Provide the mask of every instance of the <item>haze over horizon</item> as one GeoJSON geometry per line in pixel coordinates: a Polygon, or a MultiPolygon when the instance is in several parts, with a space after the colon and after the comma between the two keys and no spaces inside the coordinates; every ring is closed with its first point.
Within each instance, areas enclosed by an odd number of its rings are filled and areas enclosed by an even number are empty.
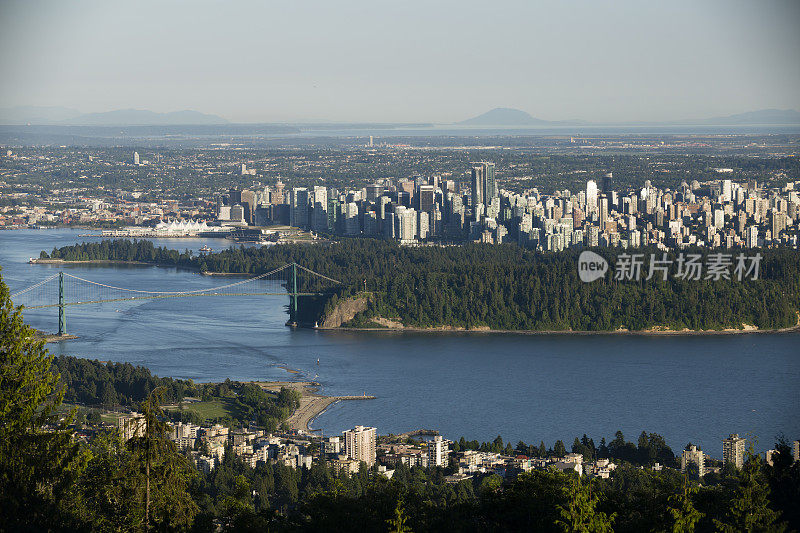
{"type": "Polygon", "coordinates": [[[543,120],[583,120],[595,122],[662,121],[723,116],[768,108],[800,109],[800,32],[800,3],[789,0],[678,2],[654,5],[625,0],[602,4],[585,0],[565,2],[442,2],[431,5],[420,1],[381,5],[348,1],[336,3],[223,3],[211,0],[125,3],[89,0],[25,2],[14,0],[0,4],[0,106],[62,106],[89,113],[131,108],[167,112],[189,109],[217,115],[234,122],[334,121],[456,123],[497,107],[517,108],[543,120]]]}

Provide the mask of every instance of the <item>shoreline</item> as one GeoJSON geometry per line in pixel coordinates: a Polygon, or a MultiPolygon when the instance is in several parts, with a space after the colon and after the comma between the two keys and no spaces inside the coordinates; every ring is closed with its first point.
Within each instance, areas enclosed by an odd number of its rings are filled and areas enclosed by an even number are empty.
{"type": "Polygon", "coordinates": [[[704,336],[727,335],[756,334],[776,334],[800,332],[800,325],[777,329],[735,329],[713,330],[601,330],[594,331],[576,330],[525,330],[477,329],[456,328],[452,327],[424,328],[407,327],[401,328],[358,328],[346,327],[328,328],[318,327],[313,329],[328,331],[403,333],[466,334],[513,334],[535,336],[564,336],[575,335],[579,336],[608,335],[655,336],[704,336]]]}
{"type": "MultiPolygon", "coordinates": [[[[259,386],[264,390],[272,392],[279,392],[282,387],[290,388],[299,391],[301,395],[299,407],[284,421],[291,430],[309,433],[316,431],[309,427],[310,423],[323,413],[332,405],[341,401],[375,399],[375,396],[329,396],[318,393],[321,386],[317,381],[250,381],[259,386]]],[[[285,368],[288,372],[293,371],[285,368]]]]}
{"type": "MultiPolygon", "coordinates": [[[[514,334],[536,336],[556,336],[577,335],[581,336],[600,335],[668,336],[702,336],[756,334],[778,334],[800,332],[800,312],[798,312],[798,322],[793,326],[775,329],[759,329],[755,327],[746,325],[740,329],[728,328],[720,330],[692,330],[688,329],[678,330],[663,329],[631,330],[625,329],[609,330],[514,330],[494,329],[483,327],[469,329],[461,327],[449,326],[442,326],[430,328],[405,327],[363,328],[341,327],[330,328],[299,324],[295,327],[325,331],[368,332],[396,332],[451,334],[456,333],[514,334]]],[[[82,261],[74,260],[48,259],[34,259],[29,263],[36,264],[121,264],[175,268],[195,272],[205,276],[235,277],[252,276],[257,274],[245,273],[234,273],[203,271],[192,267],[137,261],[115,260],[88,260],[82,261]]]]}

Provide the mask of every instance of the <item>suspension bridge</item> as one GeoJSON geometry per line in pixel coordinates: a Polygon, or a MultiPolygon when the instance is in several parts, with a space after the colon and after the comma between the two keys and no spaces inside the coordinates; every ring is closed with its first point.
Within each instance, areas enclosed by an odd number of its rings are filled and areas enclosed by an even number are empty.
{"type": "Polygon", "coordinates": [[[58,336],[66,335],[66,309],[71,306],[158,299],[200,297],[267,296],[289,296],[290,323],[296,323],[299,310],[299,297],[321,295],[325,289],[342,283],[337,280],[325,276],[293,262],[270,271],[245,279],[218,286],[182,291],[156,291],[121,287],[90,280],[61,271],[11,295],[12,302],[30,309],[58,308],[58,336]]]}

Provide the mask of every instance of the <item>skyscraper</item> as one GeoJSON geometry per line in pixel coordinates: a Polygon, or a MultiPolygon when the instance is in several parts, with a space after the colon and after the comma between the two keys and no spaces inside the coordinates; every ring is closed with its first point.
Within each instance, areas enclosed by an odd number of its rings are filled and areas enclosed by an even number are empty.
{"type": "Polygon", "coordinates": [[[596,212],[597,208],[597,204],[598,190],[595,181],[589,179],[586,186],[586,215],[589,216],[596,212]]]}
{"type": "Polygon", "coordinates": [[[140,157],[138,153],[138,152],[135,151],[133,157],[133,164],[137,166],[140,165],[140,157]]]}
{"type": "Polygon", "coordinates": [[[477,203],[490,204],[492,199],[498,196],[499,192],[496,185],[495,170],[495,164],[491,162],[471,162],[472,172],[472,189],[473,205],[477,205],[477,203]],[[476,203],[476,193],[480,200],[476,203]]]}
{"type": "Polygon", "coordinates": [[[602,189],[604,193],[608,195],[612,192],[613,186],[613,173],[609,172],[604,175],[602,185],[602,189]]]}
{"type": "Polygon", "coordinates": [[[425,212],[432,212],[434,207],[435,197],[435,191],[433,185],[421,185],[419,188],[418,201],[419,199],[419,210],[425,212]]]}
{"type": "Polygon", "coordinates": [[[606,223],[608,219],[609,211],[608,202],[608,198],[604,195],[599,197],[598,203],[599,217],[600,230],[605,232],[606,228],[606,223]]]}
{"type": "Polygon", "coordinates": [[[309,219],[308,215],[309,213],[309,194],[307,188],[293,188],[291,192],[290,205],[290,225],[293,227],[304,228],[308,227],[309,219]]]}
{"type": "Polygon", "coordinates": [[[485,180],[483,167],[479,166],[473,166],[471,170],[471,199],[473,208],[479,204],[484,204],[484,180],[485,180]]]}
{"type": "Polygon", "coordinates": [[[723,440],[723,463],[726,464],[731,463],[737,468],[742,468],[744,461],[744,455],[746,439],[741,437],[737,434],[732,434],[727,438],[723,440]]]}
{"type": "Polygon", "coordinates": [[[356,426],[355,428],[344,432],[345,446],[345,452],[348,457],[356,460],[363,461],[369,466],[374,465],[376,458],[376,428],[372,427],[356,426]]]}
{"type": "Polygon", "coordinates": [[[328,225],[328,208],[327,189],[323,186],[314,186],[313,191],[314,195],[313,214],[313,222],[312,226],[315,231],[320,232],[327,232],[329,228],[328,225]]]}

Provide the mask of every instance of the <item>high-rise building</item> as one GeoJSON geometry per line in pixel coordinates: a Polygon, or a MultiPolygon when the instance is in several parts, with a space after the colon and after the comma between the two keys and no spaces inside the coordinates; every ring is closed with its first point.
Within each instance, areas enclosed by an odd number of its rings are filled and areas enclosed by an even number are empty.
{"type": "Polygon", "coordinates": [[[689,464],[695,464],[698,469],[698,474],[701,478],[705,473],[705,456],[703,452],[694,445],[690,445],[689,449],[684,449],[681,460],[681,471],[684,472],[689,464]]]}
{"type": "Polygon", "coordinates": [[[140,157],[138,153],[138,152],[135,151],[133,155],[133,164],[137,166],[140,165],[140,157]]]}
{"type": "Polygon", "coordinates": [[[496,183],[495,170],[495,163],[482,161],[480,162],[471,162],[472,172],[472,193],[473,205],[477,205],[477,203],[483,203],[489,206],[493,198],[497,197],[499,193],[496,183]],[[476,195],[480,199],[476,202],[476,195]]]}
{"type": "Polygon", "coordinates": [[[747,228],[746,246],[749,248],[758,248],[758,239],[759,233],[758,226],[754,225],[747,228]]]}
{"type": "Polygon", "coordinates": [[[795,440],[792,444],[792,455],[793,459],[795,462],[800,461],[800,440],[795,440]]]}
{"type": "Polygon", "coordinates": [[[419,210],[422,212],[432,212],[434,207],[435,199],[435,190],[433,185],[421,185],[419,188],[418,201],[419,199],[419,210]]]}
{"type": "Polygon", "coordinates": [[[483,167],[479,166],[473,166],[471,170],[471,199],[473,207],[484,203],[484,180],[485,180],[483,167]]]}
{"type": "Polygon", "coordinates": [[[309,221],[309,194],[308,189],[303,187],[304,188],[293,188],[291,192],[290,203],[290,225],[293,227],[304,228],[308,227],[309,221]]]}
{"type": "Polygon", "coordinates": [[[328,200],[327,189],[323,186],[314,186],[313,191],[314,196],[313,213],[313,222],[312,226],[315,232],[326,232],[329,230],[328,221],[328,200]]]}
{"type": "Polygon", "coordinates": [[[586,187],[586,215],[589,216],[596,212],[597,208],[598,189],[596,183],[592,180],[588,180],[586,187]]]}
{"type": "Polygon", "coordinates": [[[732,201],[733,196],[732,189],[732,181],[728,179],[722,181],[722,185],[721,189],[723,202],[728,202],[732,201]]]}
{"type": "Polygon", "coordinates": [[[448,466],[448,446],[441,436],[437,435],[433,440],[428,442],[428,448],[427,452],[428,460],[428,466],[448,466]]]}
{"type": "Polygon", "coordinates": [[[376,428],[372,427],[356,426],[355,428],[344,432],[345,448],[345,452],[348,457],[360,461],[364,461],[368,466],[372,466],[376,460],[376,428]]]}
{"type": "Polygon", "coordinates": [[[609,172],[605,174],[602,183],[602,190],[605,194],[610,195],[612,191],[613,187],[613,173],[609,172]]]}
{"type": "Polygon", "coordinates": [[[728,438],[723,439],[723,463],[726,464],[731,463],[737,468],[741,468],[744,463],[744,456],[746,439],[741,437],[737,434],[730,434],[728,438]]]}
{"type": "Polygon", "coordinates": [[[606,231],[606,225],[609,215],[608,199],[605,195],[601,195],[598,200],[599,222],[601,231],[606,231]]]}

